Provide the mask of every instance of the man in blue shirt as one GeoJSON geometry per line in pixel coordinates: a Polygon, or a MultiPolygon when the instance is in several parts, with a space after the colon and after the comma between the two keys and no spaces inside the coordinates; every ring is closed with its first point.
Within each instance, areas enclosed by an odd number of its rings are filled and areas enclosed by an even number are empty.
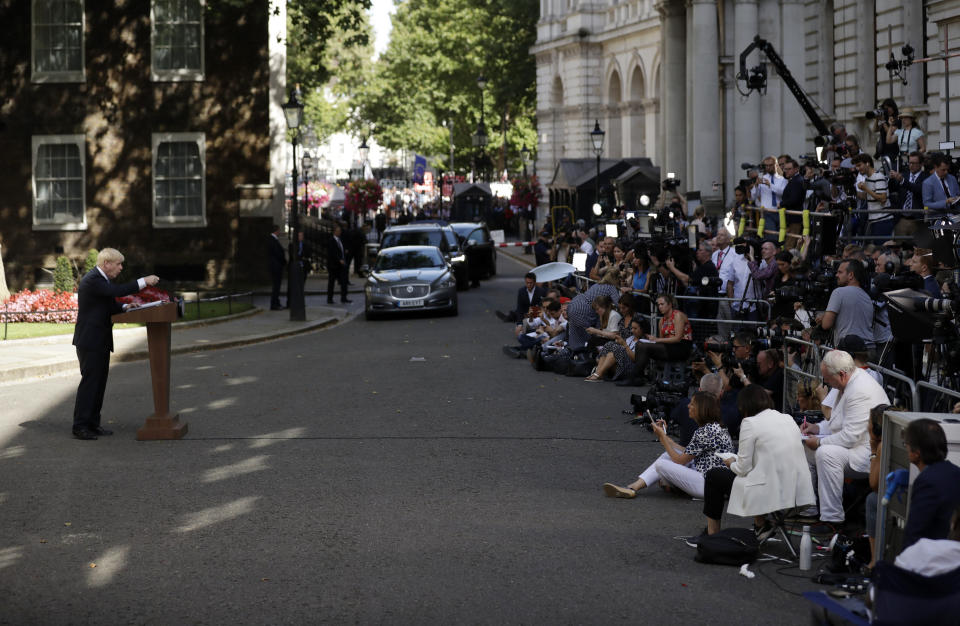
{"type": "Polygon", "coordinates": [[[934,166],[933,174],[923,181],[922,190],[923,203],[926,208],[944,213],[960,198],[960,186],[954,176],[949,173],[949,160],[943,155],[934,155],[931,159],[934,166]]]}

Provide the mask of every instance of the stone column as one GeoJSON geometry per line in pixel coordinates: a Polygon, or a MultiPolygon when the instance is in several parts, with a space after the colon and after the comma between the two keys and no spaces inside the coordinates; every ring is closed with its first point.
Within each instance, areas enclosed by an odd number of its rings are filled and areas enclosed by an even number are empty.
{"type": "MultiPolygon", "coordinates": [[[[805,89],[804,29],[800,25],[804,24],[803,0],[783,0],[781,7],[782,27],[782,44],[781,57],[796,81],[805,89]]],[[[807,140],[807,117],[794,96],[784,83],[783,88],[783,152],[795,156],[804,153],[813,153],[813,144],[807,140]]]]}
{"type": "Polygon", "coordinates": [[[663,135],[663,162],[659,164],[661,168],[661,177],[665,177],[667,172],[674,172],[686,183],[686,38],[685,9],[681,1],[663,0],[656,7],[661,16],[661,43],[662,47],[661,88],[663,135]]]}
{"type": "MultiPolygon", "coordinates": [[[[921,4],[908,2],[903,5],[903,44],[909,43],[915,49],[914,56],[919,58],[922,54],[924,34],[923,21],[923,8],[921,4]]],[[[901,100],[904,105],[917,105],[924,104],[923,85],[924,87],[922,64],[914,64],[905,70],[908,81],[908,85],[904,88],[904,96],[901,100]]],[[[896,59],[902,59],[903,55],[900,50],[895,50],[896,59]]]]}
{"type": "MultiPolygon", "coordinates": [[[[737,92],[734,96],[733,117],[734,171],[743,174],[739,166],[743,162],[757,163],[762,157],[761,148],[761,96],[755,93],[744,99],[737,92]]],[[[739,72],[739,56],[752,42],[758,32],[758,9],[757,0],[737,0],[734,6],[734,56],[736,67],[735,72],[739,72]]],[[[753,67],[758,56],[755,51],[748,59],[747,70],[753,67]]],[[[744,82],[739,82],[739,88],[745,89],[744,82]]],[[[731,190],[729,197],[733,198],[731,190]]]]}
{"type": "Polygon", "coordinates": [[[692,0],[691,53],[694,60],[690,87],[691,109],[692,113],[691,156],[692,171],[687,174],[688,179],[683,185],[686,190],[700,190],[703,195],[715,195],[712,186],[713,182],[722,180],[721,140],[722,134],[720,111],[721,101],[719,87],[719,42],[716,0],[692,0]]]}

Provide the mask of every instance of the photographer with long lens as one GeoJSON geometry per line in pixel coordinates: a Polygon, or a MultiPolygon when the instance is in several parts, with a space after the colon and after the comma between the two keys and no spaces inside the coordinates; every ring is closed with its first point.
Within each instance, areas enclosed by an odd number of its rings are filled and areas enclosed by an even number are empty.
{"type": "MultiPolygon", "coordinates": [[[[772,156],[768,156],[763,159],[763,170],[757,178],[753,186],[751,196],[755,205],[762,210],[777,209],[788,180],[782,176],[778,168],[777,160],[772,156]]],[[[764,212],[763,216],[765,220],[764,230],[778,230],[779,226],[778,218],[776,213],[764,212]]],[[[761,238],[764,233],[758,233],[761,238]]]]}
{"type": "Polygon", "coordinates": [[[874,303],[866,289],[868,285],[865,266],[859,261],[847,260],[841,263],[836,272],[837,287],[831,294],[825,312],[817,317],[818,325],[825,330],[833,330],[834,345],[847,335],[856,335],[864,338],[870,349],[874,348],[873,324],[874,320],[874,303]]]}
{"type": "Polygon", "coordinates": [[[724,266],[719,272],[719,276],[723,283],[725,289],[726,297],[733,300],[730,305],[731,314],[734,319],[754,321],[758,319],[757,305],[754,301],[764,294],[757,288],[757,284],[753,279],[747,255],[758,253],[754,251],[762,245],[756,240],[737,238],[734,242],[734,254],[729,254],[729,260],[725,259],[724,266]]]}

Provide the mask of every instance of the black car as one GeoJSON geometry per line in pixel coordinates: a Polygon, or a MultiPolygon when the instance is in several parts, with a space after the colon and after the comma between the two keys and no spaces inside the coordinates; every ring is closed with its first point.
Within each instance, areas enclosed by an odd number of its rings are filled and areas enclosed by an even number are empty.
{"type": "Polygon", "coordinates": [[[470,268],[470,280],[475,283],[479,278],[489,278],[496,275],[496,262],[497,258],[496,249],[488,228],[485,224],[473,222],[457,222],[449,224],[461,240],[470,268]]]}
{"type": "Polygon", "coordinates": [[[457,289],[464,290],[469,288],[471,282],[468,257],[464,254],[464,249],[458,236],[449,225],[430,222],[416,222],[408,224],[390,227],[384,231],[380,245],[380,250],[398,246],[434,246],[438,248],[453,268],[457,283],[457,289]]]}

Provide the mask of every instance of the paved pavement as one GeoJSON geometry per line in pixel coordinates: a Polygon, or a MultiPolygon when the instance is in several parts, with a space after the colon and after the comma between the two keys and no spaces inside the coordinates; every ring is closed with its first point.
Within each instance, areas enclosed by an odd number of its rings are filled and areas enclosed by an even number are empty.
{"type": "MultiPolygon", "coordinates": [[[[525,361],[507,359],[498,348],[512,332],[492,311],[510,304],[528,266],[501,255],[496,277],[462,294],[459,317],[417,316],[370,322],[356,316],[327,330],[225,350],[211,350],[174,356],[171,406],[191,428],[182,441],[137,442],[134,434],[150,411],[147,363],[140,361],[113,365],[103,415],[114,436],[81,442],[69,436],[77,373],[0,386],[0,624],[311,624],[316,623],[477,624],[713,624],[804,623],[804,602],[776,587],[799,591],[813,584],[777,571],[779,564],[756,565],[757,578],[749,581],[734,568],[696,564],[691,549],[673,537],[702,528],[701,504],[654,490],[634,500],[604,498],[601,483],[630,480],[663,449],[644,428],[624,423],[630,390],[535,371],[525,361]]],[[[750,521],[732,517],[724,524],[745,526],[750,521]]],[[[348,316],[363,306],[356,297],[348,316]]]]}

